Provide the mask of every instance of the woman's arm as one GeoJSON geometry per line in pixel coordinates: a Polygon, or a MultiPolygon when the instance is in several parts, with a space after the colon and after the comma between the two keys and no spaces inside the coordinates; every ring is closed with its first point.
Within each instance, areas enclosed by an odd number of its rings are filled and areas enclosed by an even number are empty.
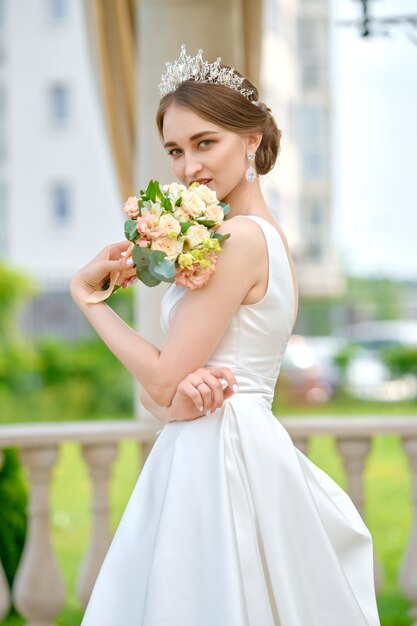
{"type": "Polygon", "coordinates": [[[165,407],[156,403],[143,387],[140,388],[139,396],[142,403],[156,418],[164,422],[190,420],[200,417],[209,411],[213,411],[220,407],[226,399],[232,395],[232,388],[237,382],[229,367],[207,369],[201,368],[184,378],[178,386],[176,393],[170,407],[165,407]],[[196,388],[193,381],[203,380],[204,384],[196,388]],[[220,377],[228,383],[224,387],[220,382],[220,377]]]}
{"type": "Polygon", "coordinates": [[[85,297],[99,285],[109,271],[125,267],[126,261],[105,259],[119,256],[123,244],[114,244],[106,248],[74,277],[71,283],[71,295],[100,337],[139,383],[157,403],[168,408],[172,403],[178,386],[185,376],[199,368],[204,368],[227,331],[234,316],[249,290],[257,283],[259,262],[265,258],[265,240],[261,228],[253,221],[237,216],[220,225],[216,232],[231,235],[224,244],[222,252],[218,256],[215,272],[204,287],[196,290],[186,290],[179,303],[167,334],[160,350],[128,325],[104,302],[91,304],[85,302],[85,297]]]}

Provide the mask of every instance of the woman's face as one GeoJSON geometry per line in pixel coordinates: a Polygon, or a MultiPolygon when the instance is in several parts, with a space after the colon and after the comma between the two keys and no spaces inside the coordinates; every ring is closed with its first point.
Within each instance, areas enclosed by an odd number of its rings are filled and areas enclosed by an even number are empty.
{"type": "Polygon", "coordinates": [[[216,192],[217,198],[221,200],[227,197],[233,189],[240,184],[246,184],[245,172],[249,164],[246,157],[247,151],[251,149],[249,138],[227,130],[202,118],[190,110],[176,105],[170,105],[165,113],[163,123],[163,136],[164,146],[171,161],[171,165],[174,175],[187,187],[196,180],[205,184],[216,192]]]}

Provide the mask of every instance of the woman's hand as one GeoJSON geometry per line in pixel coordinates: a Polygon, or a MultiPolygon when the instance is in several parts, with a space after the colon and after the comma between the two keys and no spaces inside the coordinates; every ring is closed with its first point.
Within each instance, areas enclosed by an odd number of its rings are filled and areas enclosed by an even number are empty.
{"type": "Polygon", "coordinates": [[[177,391],[169,408],[166,421],[177,421],[192,420],[202,416],[221,407],[224,401],[234,393],[233,385],[237,385],[237,381],[230,369],[226,367],[218,368],[212,367],[210,368],[200,368],[188,375],[181,381],[177,387],[177,391]],[[226,382],[224,388],[220,380],[222,377],[226,382]],[[199,381],[203,381],[203,384],[196,385],[199,381]]]}
{"type": "Polygon", "coordinates": [[[108,245],[95,257],[86,265],[80,269],[71,281],[70,286],[71,295],[76,303],[84,302],[93,293],[100,290],[108,278],[111,272],[115,271],[120,272],[120,277],[117,283],[126,286],[131,279],[136,275],[136,268],[129,259],[125,259],[122,255],[128,253],[132,245],[128,240],[108,245]]]}

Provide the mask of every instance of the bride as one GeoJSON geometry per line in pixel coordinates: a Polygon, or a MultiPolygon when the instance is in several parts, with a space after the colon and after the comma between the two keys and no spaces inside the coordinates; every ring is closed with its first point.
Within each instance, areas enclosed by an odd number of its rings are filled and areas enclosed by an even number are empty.
{"type": "Polygon", "coordinates": [[[236,70],[224,65],[203,62],[200,50],[196,57],[188,56],[183,45],[179,59],[168,65],[160,85],[161,101],[155,118],[174,176],[185,186],[199,180],[232,208],[217,232],[230,235],[217,259],[216,271],[203,288],[191,290],[173,282],[163,296],[160,315],[164,339],[160,350],[121,320],[105,302],[93,304],[85,302],[113,271],[124,270],[125,286],[135,279],[135,269],[122,257],[130,242],[109,245],[75,275],[70,286],[72,297],[106,344],[140,384],[143,404],[164,424],[143,467],[96,582],[81,626],[379,626],[374,586],[372,536],[348,495],[324,472],[299,451],[271,409],[280,366],[297,317],[298,289],[294,265],[285,236],[260,190],[259,177],[273,169],[279,150],[281,133],[268,106],[258,100],[257,88],[236,70]]]}

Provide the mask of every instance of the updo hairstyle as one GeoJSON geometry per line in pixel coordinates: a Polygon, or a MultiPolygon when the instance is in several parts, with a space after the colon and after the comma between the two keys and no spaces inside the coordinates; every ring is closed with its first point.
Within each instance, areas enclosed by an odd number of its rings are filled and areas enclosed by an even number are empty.
{"type": "MultiPolygon", "coordinates": [[[[181,83],[176,90],[169,93],[162,97],[156,116],[156,122],[161,139],[162,135],[164,114],[170,105],[174,104],[190,110],[205,119],[227,130],[243,135],[254,133],[262,133],[262,140],[256,152],[255,166],[258,175],[265,175],[274,167],[280,148],[281,132],[277,125],[269,107],[263,103],[255,105],[250,102],[258,100],[258,90],[246,77],[241,87],[254,90],[249,99],[234,89],[221,84],[197,82],[189,79],[181,83]]],[[[222,68],[228,69],[230,67],[222,64],[222,68]]],[[[242,76],[238,71],[234,70],[237,75],[242,76]]]]}

